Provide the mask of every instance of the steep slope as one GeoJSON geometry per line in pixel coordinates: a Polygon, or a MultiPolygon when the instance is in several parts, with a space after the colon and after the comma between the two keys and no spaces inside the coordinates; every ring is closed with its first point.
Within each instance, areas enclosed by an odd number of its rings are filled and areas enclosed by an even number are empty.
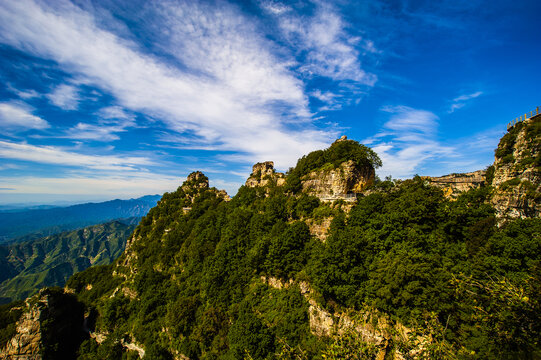
{"type": "Polygon", "coordinates": [[[518,123],[514,124],[500,141],[495,156],[492,184],[495,190],[492,202],[499,218],[538,218],[541,214],[541,115],[537,115],[518,123]]]}
{"type": "Polygon", "coordinates": [[[57,359],[71,359],[75,358],[78,347],[82,340],[88,336],[83,330],[84,308],[74,295],[65,293],[62,289],[44,289],[37,295],[14,307],[0,309],[0,317],[8,322],[8,326],[12,328],[9,332],[11,336],[9,340],[4,338],[0,344],[0,359],[13,360],[11,359],[28,360],[57,359]],[[16,321],[6,316],[10,311],[23,315],[16,321]]]}
{"type": "Polygon", "coordinates": [[[303,190],[310,173],[337,169],[351,161],[358,168],[378,167],[378,156],[354,141],[341,142],[303,157],[279,185],[279,176],[265,164],[265,174],[251,174],[257,184],[247,182],[230,201],[224,193],[208,186],[208,179],[200,172],[193,173],[175,192],[164,194],[157,206],[146,215],[130,238],[122,256],[112,265],[94,267],[74,275],[66,285],[85,305],[89,338],[80,343],[78,359],[111,359],[134,358],[165,359],[379,359],[534,358],[540,355],[541,317],[541,219],[513,219],[498,227],[488,185],[480,185],[452,199],[422,178],[393,182],[375,182],[369,192],[358,192],[354,204],[339,199],[325,201],[303,190]],[[331,222],[324,242],[312,234],[310,225],[325,219],[331,222]]]}
{"type": "Polygon", "coordinates": [[[137,199],[123,200],[115,200],[98,203],[89,203],[76,205],[67,207],[11,212],[2,212],[0,218],[0,242],[12,241],[18,237],[27,236],[22,241],[29,240],[83,227],[91,225],[103,223],[113,220],[144,216],[153,206],[155,206],[160,197],[159,195],[149,195],[137,199]]]}
{"type": "Polygon", "coordinates": [[[42,288],[48,286],[63,286],[68,278],[75,273],[83,270],[93,265],[109,264],[119,256],[124,250],[127,237],[135,230],[135,225],[127,225],[116,221],[109,223],[91,226],[76,231],[66,232],[27,242],[14,244],[6,246],[0,246],[0,265],[3,271],[0,275],[0,302],[4,303],[18,299],[23,299],[42,288]]]}

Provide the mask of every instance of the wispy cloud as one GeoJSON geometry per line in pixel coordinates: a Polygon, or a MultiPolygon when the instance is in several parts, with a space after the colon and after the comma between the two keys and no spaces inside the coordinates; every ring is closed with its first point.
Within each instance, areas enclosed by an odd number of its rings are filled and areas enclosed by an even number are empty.
{"type": "Polygon", "coordinates": [[[54,105],[59,107],[64,110],[77,110],[80,99],[81,101],[77,88],[71,85],[66,84],[62,84],[56,87],[52,93],[47,94],[47,97],[54,105]]]}
{"type": "Polygon", "coordinates": [[[476,133],[466,137],[443,143],[439,140],[438,131],[439,117],[431,111],[416,109],[405,106],[390,106],[380,109],[390,115],[380,131],[374,136],[363,141],[377,152],[383,162],[383,167],[377,171],[380,176],[390,175],[400,178],[409,178],[416,174],[422,175],[439,176],[448,173],[472,171],[482,169],[489,165],[493,160],[492,150],[496,148],[499,139],[502,135],[502,130],[498,127],[476,133]],[[472,157],[472,153],[479,156],[472,157]]]}
{"type": "Polygon", "coordinates": [[[423,166],[427,166],[427,161],[444,156],[452,156],[454,149],[443,145],[437,140],[437,134],[438,116],[429,111],[416,109],[405,106],[388,106],[381,110],[390,114],[390,118],[384,125],[382,130],[374,137],[364,142],[370,144],[383,160],[383,167],[377,172],[383,176],[391,175],[401,178],[410,177],[416,173],[423,173],[423,166]]]}
{"type": "MultiPolygon", "coordinates": [[[[221,149],[242,153],[252,161],[268,158],[274,159],[284,167],[292,165],[299,156],[309,151],[326,146],[335,135],[332,131],[311,129],[309,109],[302,82],[289,69],[287,65],[268,50],[273,47],[264,36],[251,27],[251,23],[239,9],[225,4],[221,7],[207,7],[198,3],[161,3],[152,5],[158,7],[160,19],[168,31],[163,40],[164,48],[171,49],[186,67],[177,67],[145,53],[135,44],[99,27],[92,15],[68,3],[54,8],[28,0],[15,1],[0,4],[0,37],[1,41],[38,56],[52,59],[83,80],[112,94],[120,105],[164,121],[170,130],[195,137],[204,148],[210,144],[221,149]],[[305,119],[303,126],[290,125],[288,119],[305,119]],[[289,149],[288,154],[283,154],[283,145],[289,149]]],[[[348,60],[327,69],[337,76],[354,77],[361,81],[370,78],[362,69],[348,75],[348,60]]]]}
{"type": "Polygon", "coordinates": [[[142,166],[155,164],[150,158],[131,156],[89,155],[67,150],[53,146],[38,146],[22,143],[17,143],[5,141],[0,141],[0,157],[9,159],[13,159],[45,164],[52,164],[66,166],[81,167],[90,169],[124,171],[133,171],[141,168],[142,166]]]}
{"type": "Polygon", "coordinates": [[[31,129],[37,129],[39,130],[48,128],[51,125],[45,120],[32,114],[33,109],[25,103],[14,101],[10,102],[6,102],[0,103],[0,128],[4,129],[4,131],[19,131],[31,129]]]}
{"type": "Polygon", "coordinates": [[[39,97],[42,95],[36,91],[32,89],[26,90],[21,90],[14,87],[10,84],[8,83],[6,86],[7,89],[22,99],[26,100],[39,97]]]}
{"type": "Polygon", "coordinates": [[[26,194],[51,194],[84,195],[99,196],[103,198],[125,198],[172,191],[178,187],[179,183],[178,177],[157,174],[141,173],[134,173],[127,176],[113,175],[100,175],[92,177],[84,176],[50,177],[45,177],[31,176],[12,178],[0,178],[0,190],[26,194]]]}
{"type": "Polygon", "coordinates": [[[377,80],[377,76],[364,70],[360,61],[361,57],[358,46],[363,47],[371,52],[376,52],[375,46],[372,41],[363,39],[358,36],[352,36],[345,29],[346,25],[334,5],[327,2],[317,2],[313,15],[299,15],[292,10],[284,13],[279,13],[278,21],[281,30],[297,51],[307,53],[299,69],[306,74],[324,76],[337,81],[352,81],[361,85],[373,86],[377,80]]]}
{"type": "Polygon", "coordinates": [[[281,3],[281,2],[271,0],[268,0],[264,1],[260,1],[259,3],[262,8],[267,11],[275,15],[279,15],[291,10],[287,5],[281,3]]]}
{"type": "Polygon", "coordinates": [[[118,106],[111,106],[99,110],[96,115],[98,118],[97,124],[79,123],[73,127],[67,130],[63,137],[79,140],[88,140],[108,142],[118,140],[121,138],[116,133],[126,132],[128,128],[136,126],[135,120],[135,116],[127,113],[124,109],[118,106]]]}
{"type": "Polygon", "coordinates": [[[453,113],[456,110],[463,108],[467,103],[467,102],[480,96],[483,95],[483,91],[479,91],[469,94],[464,94],[457,97],[453,99],[450,107],[448,111],[449,113],[453,113]]]}

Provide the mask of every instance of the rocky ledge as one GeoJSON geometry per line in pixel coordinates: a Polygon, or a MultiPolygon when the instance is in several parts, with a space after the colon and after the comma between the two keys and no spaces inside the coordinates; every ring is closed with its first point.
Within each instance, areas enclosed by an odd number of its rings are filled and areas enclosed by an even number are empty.
{"type": "Polygon", "coordinates": [[[486,170],[479,170],[474,172],[464,173],[457,173],[446,175],[439,177],[426,177],[430,184],[440,188],[443,190],[446,197],[454,198],[458,197],[462,193],[472,189],[482,187],[486,182],[486,170]]]}

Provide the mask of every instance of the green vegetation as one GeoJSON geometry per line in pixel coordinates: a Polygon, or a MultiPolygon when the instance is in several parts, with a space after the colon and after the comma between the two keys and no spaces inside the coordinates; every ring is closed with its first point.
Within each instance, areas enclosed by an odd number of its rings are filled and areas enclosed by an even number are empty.
{"type": "Polygon", "coordinates": [[[523,122],[519,122],[512,128],[501,138],[497,148],[495,152],[495,157],[500,158],[503,163],[511,163],[514,161],[513,152],[514,145],[515,145],[518,133],[522,130],[524,124],[523,122]]]}
{"type": "Polygon", "coordinates": [[[16,323],[19,319],[23,311],[24,302],[20,301],[16,301],[9,304],[0,305],[0,348],[3,348],[10,339],[15,335],[16,331],[16,323]]]}
{"type": "Polygon", "coordinates": [[[502,183],[499,188],[500,190],[505,191],[509,189],[517,186],[520,185],[521,181],[520,178],[513,178],[502,183]]]}
{"type": "MultiPolygon", "coordinates": [[[[148,359],[172,359],[182,354],[192,359],[372,359],[381,356],[384,348],[389,359],[396,349],[407,359],[532,359],[541,357],[541,219],[516,220],[498,225],[489,201],[491,186],[470,190],[451,201],[420,177],[402,181],[376,181],[369,195],[359,197],[356,203],[347,213],[345,203],[321,203],[317,198],[298,192],[301,177],[313,170],[339,166],[339,161],[355,159],[365,165],[378,166],[379,160],[355,142],[341,141],[326,150],[308,154],[289,173],[286,187],[241,187],[232,201],[225,201],[215,189],[209,188],[203,175],[193,176],[173,193],[166,193],[135,230],[129,248],[113,264],[93,267],[71,277],[67,284],[86,308],[88,329],[108,336],[100,345],[92,338],[81,340],[77,359],[135,359],[139,356],[122,344],[130,343],[144,348],[148,359]],[[310,326],[318,310],[337,315],[348,313],[337,323],[343,328],[326,328],[327,336],[315,336],[310,326]],[[354,329],[357,324],[368,324],[387,337],[379,346],[369,343],[354,329]],[[328,235],[324,243],[311,234],[310,225],[332,217],[328,235]],[[408,330],[410,337],[404,336],[404,325],[408,330]]],[[[506,186],[524,186],[535,193],[535,185],[513,180],[506,186]]]]}
{"type": "Polygon", "coordinates": [[[4,246],[0,246],[0,264],[4,269],[2,281],[0,285],[0,302],[7,302],[18,299],[23,299],[37,292],[40,288],[48,286],[63,286],[68,278],[76,272],[84,270],[93,265],[109,264],[123,252],[128,236],[135,230],[135,225],[127,225],[115,221],[109,223],[91,226],[78,230],[54,235],[31,241],[4,246]]]}
{"type": "MultiPolygon", "coordinates": [[[[316,338],[309,329],[309,305],[298,286],[298,281],[308,281],[315,290],[320,303],[331,313],[346,308],[360,311],[373,310],[389,316],[391,324],[400,323],[419,331],[419,335],[433,340],[425,349],[425,356],[433,358],[514,358],[539,353],[539,277],[537,273],[541,259],[541,220],[517,220],[499,228],[495,224],[492,207],[487,204],[488,188],[473,190],[452,201],[418,177],[412,180],[394,182],[388,179],[382,189],[360,199],[348,214],[306,195],[294,196],[282,188],[263,189],[242,187],[230,202],[223,201],[214,190],[199,186],[197,181],[164,195],[158,206],[150,211],[135,231],[136,243],[113,265],[93,268],[72,277],[68,283],[92,315],[91,324],[99,331],[108,333],[108,340],[100,345],[91,339],[84,341],[79,350],[79,359],[100,358],[117,359],[133,357],[120,344],[121,339],[139,344],[152,354],[152,359],[169,359],[178,352],[192,359],[304,359],[373,358],[379,349],[361,340],[352,332],[327,338],[316,338]],[[304,220],[333,215],[329,238],[323,243],[312,237],[304,220]],[[292,285],[280,290],[270,287],[260,280],[261,276],[293,281],[292,285]],[[192,209],[185,215],[182,209],[189,205],[192,209]]],[[[387,345],[392,349],[415,349],[414,341],[396,339],[387,345]]]]}
{"type": "Polygon", "coordinates": [[[49,288],[41,292],[39,296],[46,296],[49,302],[40,317],[41,327],[42,346],[40,350],[44,360],[65,359],[71,359],[75,358],[78,348],[85,336],[82,328],[84,316],[84,307],[73,294],[67,294],[60,288],[49,288]]]}
{"type": "Polygon", "coordinates": [[[352,160],[360,167],[369,167],[376,168],[380,167],[382,163],[377,154],[371,149],[352,140],[335,141],[328,149],[315,151],[299,159],[295,167],[289,170],[286,184],[286,188],[297,193],[300,189],[300,182],[302,177],[313,171],[322,170],[331,170],[337,168],[345,161],[352,160]]]}
{"type": "Polygon", "coordinates": [[[491,186],[494,179],[495,169],[494,165],[491,165],[486,168],[485,180],[486,178],[486,184],[487,186],[491,186]]]}
{"type": "Polygon", "coordinates": [[[517,170],[523,170],[528,167],[540,168],[541,164],[541,121],[537,120],[538,121],[519,122],[502,137],[498,146],[495,152],[496,157],[501,159],[503,163],[509,164],[514,162],[513,150],[516,143],[518,134],[522,131],[524,131],[524,139],[528,145],[526,149],[524,149],[520,156],[520,161],[515,164],[517,170]],[[537,156],[532,156],[533,151],[537,156]]]}

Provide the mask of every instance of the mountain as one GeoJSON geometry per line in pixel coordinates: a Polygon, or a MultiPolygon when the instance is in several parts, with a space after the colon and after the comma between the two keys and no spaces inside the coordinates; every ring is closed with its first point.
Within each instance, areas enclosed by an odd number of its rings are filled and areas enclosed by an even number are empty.
{"type": "Polygon", "coordinates": [[[176,191],[164,195],[142,220],[128,240],[123,254],[112,264],[92,267],[69,278],[65,289],[44,290],[21,304],[11,304],[1,308],[0,345],[4,357],[43,354],[43,358],[112,359],[413,359],[531,359],[541,357],[541,220],[537,211],[517,211],[512,209],[535,209],[539,195],[539,182],[537,159],[541,136],[538,130],[541,116],[522,123],[528,141],[500,142],[493,167],[485,171],[432,178],[418,176],[407,180],[378,180],[373,171],[382,163],[372,150],[352,140],[340,139],[327,148],[305,155],[286,175],[276,172],[271,161],[255,164],[251,175],[233,198],[209,185],[206,175],[194,171],[176,191]],[[535,160],[523,162],[517,152],[528,153],[535,160]],[[502,174],[511,177],[512,183],[502,188],[502,174]],[[501,163],[502,155],[514,154],[509,161],[501,163]],[[54,336],[69,328],[71,336],[54,336]]]}
{"type": "Polygon", "coordinates": [[[21,211],[0,212],[0,243],[24,241],[38,238],[58,233],[63,231],[72,230],[90,225],[98,224],[113,220],[144,216],[160,199],[160,195],[148,195],[140,198],[127,200],[114,200],[98,203],[88,203],[70,206],[45,209],[37,209],[21,211]]]}
{"type": "Polygon", "coordinates": [[[46,286],[64,286],[66,280],[75,273],[94,265],[102,265],[111,263],[122,253],[125,247],[126,240],[135,228],[135,225],[129,225],[116,221],[90,226],[79,230],[48,236],[44,238],[4,246],[0,246],[0,303],[24,299],[46,286]]]}

